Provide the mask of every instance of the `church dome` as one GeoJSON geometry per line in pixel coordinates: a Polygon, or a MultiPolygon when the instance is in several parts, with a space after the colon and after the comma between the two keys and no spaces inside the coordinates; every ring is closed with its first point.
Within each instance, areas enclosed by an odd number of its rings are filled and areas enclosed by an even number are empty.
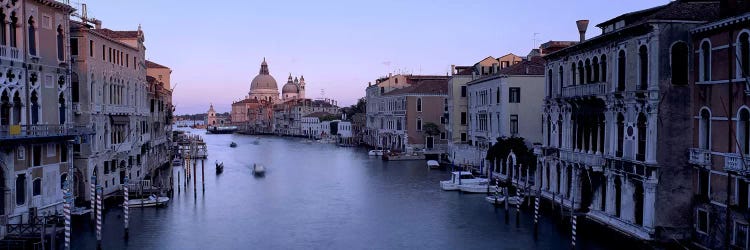
{"type": "Polygon", "coordinates": [[[290,93],[299,93],[299,89],[298,87],[292,80],[291,73],[288,79],[288,82],[283,86],[282,91],[283,94],[290,93]]]}
{"type": "Polygon", "coordinates": [[[266,61],[265,62],[265,58],[261,65],[261,68],[258,75],[252,80],[251,85],[251,94],[255,90],[273,90],[278,91],[276,80],[270,75],[266,61]]]}

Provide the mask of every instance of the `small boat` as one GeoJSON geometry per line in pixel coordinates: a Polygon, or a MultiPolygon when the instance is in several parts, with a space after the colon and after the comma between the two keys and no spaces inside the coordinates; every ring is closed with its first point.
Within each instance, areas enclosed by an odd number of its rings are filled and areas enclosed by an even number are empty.
{"type": "Polygon", "coordinates": [[[93,210],[88,208],[82,207],[75,207],[71,209],[71,215],[75,216],[79,216],[87,214],[91,212],[93,210]]]}
{"type": "Polygon", "coordinates": [[[388,152],[385,150],[370,150],[368,153],[369,156],[381,156],[386,153],[388,152]]]}
{"type": "Polygon", "coordinates": [[[451,180],[440,181],[440,185],[442,190],[448,191],[452,191],[459,190],[461,185],[475,184],[478,183],[487,182],[487,179],[481,178],[475,178],[471,172],[465,171],[455,171],[451,173],[451,180]]]}
{"type": "Polygon", "coordinates": [[[181,159],[176,157],[172,162],[172,166],[182,166],[182,161],[181,159]]]}
{"type": "Polygon", "coordinates": [[[253,170],[253,174],[257,176],[263,176],[265,173],[265,167],[263,165],[255,164],[254,163],[253,170]]]}
{"type": "Polygon", "coordinates": [[[259,139],[258,141],[257,139],[252,142],[254,145],[259,145],[259,139]]]}
{"type": "Polygon", "coordinates": [[[237,145],[235,142],[231,142],[230,145],[230,147],[234,148],[238,146],[237,145]]]}
{"type": "Polygon", "coordinates": [[[153,194],[146,198],[136,199],[132,199],[128,201],[129,208],[130,207],[151,207],[162,206],[166,205],[170,198],[166,197],[157,197],[157,196],[153,194]]]}
{"type": "Polygon", "coordinates": [[[485,181],[486,182],[472,183],[462,184],[458,185],[459,190],[466,193],[484,193],[493,192],[493,193],[497,191],[497,187],[493,185],[489,185],[489,183],[485,181]]]}
{"type": "Polygon", "coordinates": [[[496,205],[500,205],[504,203],[506,198],[504,195],[500,194],[498,194],[494,195],[485,197],[485,200],[490,203],[496,205]]]}
{"type": "Polygon", "coordinates": [[[427,163],[428,168],[431,169],[436,169],[440,167],[440,163],[439,165],[438,161],[434,160],[428,160],[427,163]]]}
{"type": "Polygon", "coordinates": [[[223,172],[224,166],[223,162],[217,162],[215,163],[216,165],[216,174],[219,174],[223,172]]]}

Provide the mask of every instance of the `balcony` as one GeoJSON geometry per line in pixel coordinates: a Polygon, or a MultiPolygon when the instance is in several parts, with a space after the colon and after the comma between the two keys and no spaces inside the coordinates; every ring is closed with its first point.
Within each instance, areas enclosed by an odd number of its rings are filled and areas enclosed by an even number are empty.
{"type": "Polygon", "coordinates": [[[113,114],[131,114],[135,112],[135,110],[133,107],[121,106],[103,106],[103,111],[104,113],[113,114]]]}
{"type": "Polygon", "coordinates": [[[742,157],[738,154],[734,153],[727,153],[725,156],[725,164],[724,169],[729,172],[729,171],[738,173],[743,174],[750,174],[750,168],[747,163],[750,163],[750,157],[744,157],[744,165],[742,157]]]}
{"type": "Polygon", "coordinates": [[[573,152],[575,151],[561,149],[559,152],[560,154],[560,159],[564,161],[578,163],[594,167],[602,167],[605,163],[605,158],[601,155],[593,154],[582,152],[573,152]]]}
{"type": "Polygon", "coordinates": [[[536,156],[557,156],[558,152],[559,154],[559,149],[554,147],[545,147],[541,145],[534,145],[533,151],[536,156]]]}
{"type": "Polygon", "coordinates": [[[35,139],[54,137],[70,137],[94,134],[94,130],[90,127],[84,126],[62,125],[12,125],[8,126],[0,126],[0,140],[12,140],[35,139]]]}
{"type": "Polygon", "coordinates": [[[690,154],[689,163],[701,166],[710,166],[711,164],[711,153],[709,150],[697,148],[691,148],[690,150],[690,154]]]}
{"type": "Polygon", "coordinates": [[[12,47],[5,45],[0,45],[0,58],[17,61],[21,61],[19,50],[20,49],[12,47]]]}
{"type": "Polygon", "coordinates": [[[594,83],[590,84],[579,85],[564,87],[563,90],[562,97],[576,97],[591,96],[602,95],[606,94],[606,83],[594,83]]]}

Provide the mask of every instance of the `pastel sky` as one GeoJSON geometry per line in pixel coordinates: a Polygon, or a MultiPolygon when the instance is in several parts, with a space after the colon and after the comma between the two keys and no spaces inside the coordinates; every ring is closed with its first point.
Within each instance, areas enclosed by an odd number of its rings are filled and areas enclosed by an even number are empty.
{"type": "Polygon", "coordinates": [[[294,1],[276,0],[199,1],[189,0],[137,0],[121,1],[99,0],[79,0],[88,5],[88,15],[103,20],[103,27],[115,30],[135,30],[140,23],[145,33],[148,59],[172,68],[172,86],[176,85],[173,98],[178,114],[203,113],[212,102],[218,112],[229,112],[233,101],[241,100],[248,93],[251,79],[257,74],[263,57],[267,59],[270,71],[281,89],[289,74],[304,75],[307,83],[307,97],[325,97],[337,100],[341,106],[353,104],[362,96],[368,83],[389,73],[437,74],[445,75],[452,65],[471,65],[489,55],[496,56],[512,53],[524,56],[537,44],[551,40],[578,40],[575,20],[591,19],[587,37],[601,33],[594,25],[624,13],[668,3],[668,0],[529,0],[525,1],[507,0],[416,0],[412,1],[394,0],[361,1],[345,0],[294,1]]]}

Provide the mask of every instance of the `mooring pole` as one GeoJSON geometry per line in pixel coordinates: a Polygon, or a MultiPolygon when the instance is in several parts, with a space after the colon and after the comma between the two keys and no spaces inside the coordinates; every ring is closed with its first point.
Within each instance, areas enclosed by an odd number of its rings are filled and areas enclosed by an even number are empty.
{"type": "Polygon", "coordinates": [[[124,238],[127,240],[129,237],[129,184],[129,178],[125,175],[123,187],[124,197],[123,203],[124,217],[124,238]]]}
{"type": "Polygon", "coordinates": [[[205,159],[201,161],[202,169],[202,176],[201,174],[202,182],[202,192],[205,193],[205,159]]]}
{"type": "Polygon", "coordinates": [[[70,250],[71,248],[70,240],[71,232],[71,206],[73,201],[72,197],[71,179],[71,175],[74,173],[69,173],[65,181],[64,200],[65,201],[64,206],[64,221],[65,225],[64,230],[65,230],[64,234],[65,238],[65,249],[70,250]]]}
{"type": "Polygon", "coordinates": [[[182,192],[181,191],[181,182],[180,173],[178,170],[178,176],[177,174],[178,180],[177,186],[178,188],[178,193],[182,192]]]}
{"type": "Polygon", "coordinates": [[[504,187],[505,193],[505,200],[504,204],[505,216],[505,223],[508,224],[509,222],[509,209],[508,204],[510,201],[510,197],[508,187],[504,187]]]}
{"type": "Polygon", "coordinates": [[[197,191],[196,180],[195,175],[196,177],[197,160],[194,160],[193,163],[193,172],[191,176],[191,178],[193,181],[193,185],[194,197],[197,197],[197,191]]]}
{"type": "Polygon", "coordinates": [[[102,193],[103,191],[101,185],[97,185],[96,190],[97,208],[96,206],[97,211],[96,216],[96,231],[97,245],[97,249],[102,249],[101,245],[101,241],[102,235],[101,236],[102,216],[102,205],[101,201],[102,197],[102,193]]]}
{"type": "Polygon", "coordinates": [[[91,178],[90,187],[90,200],[92,213],[91,214],[91,221],[95,221],[97,212],[96,209],[96,176],[92,174],[91,178]]]}

